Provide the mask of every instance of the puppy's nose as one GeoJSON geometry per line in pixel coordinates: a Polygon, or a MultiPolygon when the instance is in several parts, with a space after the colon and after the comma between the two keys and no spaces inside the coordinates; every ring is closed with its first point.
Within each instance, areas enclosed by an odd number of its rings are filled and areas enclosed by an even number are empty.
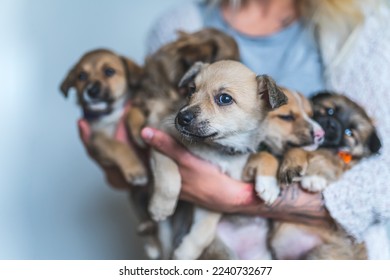
{"type": "Polygon", "coordinates": [[[194,113],[192,111],[188,110],[186,111],[179,112],[178,116],[177,117],[179,125],[184,126],[188,126],[192,121],[195,117],[194,113]]]}
{"type": "Polygon", "coordinates": [[[311,130],[311,134],[315,144],[322,144],[322,143],[324,140],[325,135],[325,131],[323,129],[318,123],[314,123],[311,130]]]}
{"type": "Polygon", "coordinates": [[[324,140],[325,133],[323,129],[321,128],[317,128],[319,129],[315,129],[313,135],[314,133],[314,136],[315,142],[320,143],[322,143],[324,140]]]}
{"type": "Polygon", "coordinates": [[[89,89],[88,87],[87,93],[90,98],[97,98],[100,92],[100,90],[101,86],[99,82],[95,82],[89,89]]]}

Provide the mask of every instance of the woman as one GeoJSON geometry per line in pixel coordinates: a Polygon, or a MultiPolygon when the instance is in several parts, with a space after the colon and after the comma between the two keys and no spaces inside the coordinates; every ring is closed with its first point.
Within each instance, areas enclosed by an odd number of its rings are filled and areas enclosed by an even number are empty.
{"type": "MultiPolygon", "coordinates": [[[[323,195],[305,193],[296,187],[287,189],[282,195],[275,207],[265,207],[255,196],[251,185],[235,181],[222,174],[211,165],[198,159],[190,154],[168,136],[159,131],[149,128],[143,129],[143,137],[150,145],[171,157],[178,162],[183,180],[182,198],[222,212],[235,212],[256,214],[277,219],[315,224],[329,223],[333,219],[358,241],[366,241],[370,259],[389,259],[389,247],[384,224],[390,217],[390,157],[389,153],[390,123],[390,111],[384,101],[390,89],[390,30],[384,18],[390,13],[382,1],[334,0],[248,0],[246,1],[211,1],[196,3],[188,3],[166,14],[159,20],[150,34],[148,44],[151,52],[165,43],[175,39],[177,29],[191,32],[206,27],[215,27],[233,36],[239,44],[242,62],[257,73],[266,73],[272,76],[279,84],[299,91],[307,95],[325,88],[330,88],[343,93],[364,106],[370,115],[376,119],[378,131],[382,139],[383,147],[380,156],[368,159],[347,172],[343,178],[325,190],[323,195]],[[212,189],[202,188],[213,185],[212,189]],[[224,192],[224,196],[217,195],[224,192]]],[[[87,130],[81,126],[82,133],[87,130]]]]}

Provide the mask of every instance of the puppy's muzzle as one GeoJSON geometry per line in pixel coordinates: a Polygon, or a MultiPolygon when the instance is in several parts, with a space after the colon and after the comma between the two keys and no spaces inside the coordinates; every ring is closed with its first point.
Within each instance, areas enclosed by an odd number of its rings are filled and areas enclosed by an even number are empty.
{"type": "Polygon", "coordinates": [[[180,111],[177,115],[175,120],[175,124],[176,128],[183,136],[188,138],[200,140],[211,139],[219,133],[215,132],[210,133],[208,121],[200,121],[196,118],[198,114],[196,109],[185,109],[187,110],[180,111]]]}
{"type": "Polygon", "coordinates": [[[177,122],[180,126],[184,127],[188,127],[193,122],[195,118],[195,114],[191,111],[189,110],[185,110],[187,111],[182,111],[178,113],[177,118],[177,122]]]}
{"type": "Polygon", "coordinates": [[[101,93],[101,83],[98,81],[95,82],[91,84],[87,87],[86,93],[89,99],[93,99],[91,100],[98,99],[100,97],[101,93]]]}
{"type": "Polygon", "coordinates": [[[343,139],[343,127],[339,120],[335,118],[331,117],[319,117],[315,120],[321,125],[325,132],[325,138],[322,146],[326,146],[330,147],[335,146],[340,146],[343,139]]]}

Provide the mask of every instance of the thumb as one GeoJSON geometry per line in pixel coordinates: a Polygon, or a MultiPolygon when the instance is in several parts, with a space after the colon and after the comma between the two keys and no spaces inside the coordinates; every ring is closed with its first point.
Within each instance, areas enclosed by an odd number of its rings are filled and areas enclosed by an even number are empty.
{"type": "Polygon", "coordinates": [[[141,131],[141,135],[145,142],[149,144],[149,145],[165,155],[169,157],[178,163],[182,162],[184,158],[191,154],[184,147],[168,134],[156,129],[148,127],[146,127],[141,131]]]}

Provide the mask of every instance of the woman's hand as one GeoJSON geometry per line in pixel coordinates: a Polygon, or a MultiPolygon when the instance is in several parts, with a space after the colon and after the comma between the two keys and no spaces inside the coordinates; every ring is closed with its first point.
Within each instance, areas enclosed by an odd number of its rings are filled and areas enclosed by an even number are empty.
{"type": "Polygon", "coordinates": [[[239,209],[243,205],[248,205],[257,200],[253,190],[253,186],[233,179],[221,173],[217,167],[193,155],[174,139],[163,132],[152,128],[144,128],[141,134],[144,140],[154,148],[171,158],[177,163],[182,179],[182,185],[181,198],[185,200],[205,207],[211,209],[222,212],[233,212],[239,209]]]}
{"type": "Polygon", "coordinates": [[[142,132],[143,139],[154,148],[171,158],[178,164],[180,173],[182,178],[182,185],[181,198],[185,200],[212,210],[228,213],[234,213],[255,214],[270,218],[287,221],[305,223],[313,225],[329,225],[331,219],[323,204],[321,193],[309,193],[304,191],[296,184],[283,188],[279,197],[273,205],[267,206],[257,197],[254,191],[253,185],[235,180],[220,172],[218,168],[210,163],[202,160],[193,155],[174,139],[163,132],[152,128],[144,128],[142,132]]]}

